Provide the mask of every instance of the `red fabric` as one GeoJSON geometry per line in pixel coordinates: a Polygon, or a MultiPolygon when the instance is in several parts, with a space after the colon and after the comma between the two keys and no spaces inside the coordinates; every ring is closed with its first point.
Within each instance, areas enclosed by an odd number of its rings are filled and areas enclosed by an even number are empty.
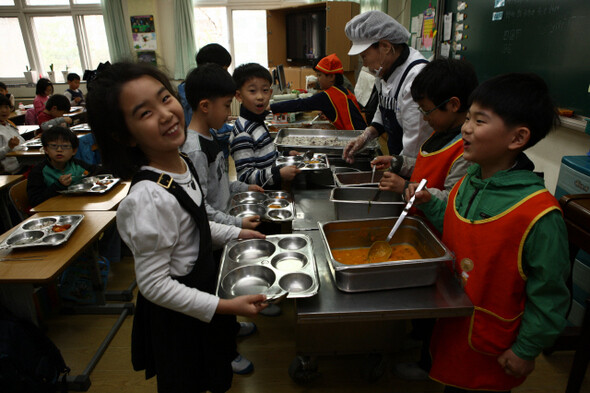
{"type": "Polygon", "coordinates": [[[321,72],[325,74],[343,74],[343,66],[340,59],[333,53],[321,59],[315,67],[315,70],[321,72]]]}
{"type": "Polygon", "coordinates": [[[37,117],[37,124],[41,125],[42,124],[47,121],[52,120],[54,117],[47,113],[43,112],[39,113],[37,117]]]}
{"type": "Polygon", "coordinates": [[[444,190],[444,184],[451,168],[457,159],[463,155],[463,140],[459,138],[456,142],[437,151],[425,154],[421,149],[416,160],[413,172],[410,178],[410,182],[418,182],[423,178],[428,179],[427,187],[444,190]]]}
{"type": "Polygon", "coordinates": [[[327,94],[335,109],[336,115],[336,119],[331,123],[339,130],[355,130],[352,120],[348,100],[351,100],[360,112],[360,108],[355,96],[348,89],[346,94],[336,87],[333,86],[324,91],[327,94]]]}
{"type": "Polygon", "coordinates": [[[431,345],[433,363],[430,376],[444,384],[472,390],[509,390],[521,384],[525,378],[517,378],[507,375],[496,359],[513,344],[517,337],[526,299],[525,286],[526,278],[522,270],[521,254],[527,234],[537,220],[551,210],[559,209],[557,200],[545,189],[528,196],[501,214],[490,218],[471,222],[460,217],[455,208],[455,198],[462,181],[455,185],[450,194],[444,219],[443,241],[455,254],[454,270],[461,280],[465,291],[476,308],[472,316],[439,319],[435,325],[431,345]]]}

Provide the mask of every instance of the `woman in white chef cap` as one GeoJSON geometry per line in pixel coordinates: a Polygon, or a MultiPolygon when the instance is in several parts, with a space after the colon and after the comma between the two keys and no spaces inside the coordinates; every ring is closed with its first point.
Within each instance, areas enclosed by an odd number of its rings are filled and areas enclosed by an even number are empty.
{"type": "Polygon", "coordinates": [[[370,140],[375,138],[387,131],[389,155],[402,155],[416,157],[422,144],[431,134],[432,130],[419,111],[417,103],[413,101],[410,90],[413,80],[425,65],[427,61],[419,52],[407,45],[410,34],[407,29],[390,16],[380,11],[369,11],[356,16],[346,24],[345,34],[353,43],[348,55],[361,55],[364,64],[377,78],[375,83],[379,94],[379,104],[371,124],[361,135],[347,145],[343,153],[343,158],[351,164],[354,160],[354,155],[370,140]]]}

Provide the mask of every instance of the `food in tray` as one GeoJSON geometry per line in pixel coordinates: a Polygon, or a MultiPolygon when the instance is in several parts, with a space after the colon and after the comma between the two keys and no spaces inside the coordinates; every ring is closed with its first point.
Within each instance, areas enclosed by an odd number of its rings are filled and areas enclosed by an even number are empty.
{"type": "Polygon", "coordinates": [[[64,243],[72,234],[84,217],[83,215],[61,215],[57,216],[52,216],[30,219],[21,224],[9,237],[0,244],[0,249],[5,248],[12,248],[57,245],[64,243]]]}
{"type": "MultiPolygon", "coordinates": [[[[369,263],[368,256],[369,247],[361,247],[363,248],[341,249],[333,249],[332,254],[335,260],[341,263],[349,265],[360,265],[369,263]]],[[[422,257],[416,249],[416,248],[408,244],[400,244],[396,245],[392,245],[392,252],[390,256],[375,260],[374,264],[389,261],[414,260],[421,259],[422,257]]]]}
{"type": "Polygon", "coordinates": [[[71,225],[72,224],[67,224],[57,225],[57,224],[52,227],[52,231],[57,233],[58,232],[62,232],[67,230],[70,229],[71,225]]]}
{"type": "Polygon", "coordinates": [[[270,208],[275,209],[281,208],[282,206],[278,204],[271,204],[267,206],[270,208]]]}
{"type": "Polygon", "coordinates": [[[316,137],[312,136],[308,137],[304,136],[287,136],[281,139],[281,144],[285,145],[296,146],[327,146],[344,147],[351,141],[348,139],[340,139],[337,137],[316,137]]]}

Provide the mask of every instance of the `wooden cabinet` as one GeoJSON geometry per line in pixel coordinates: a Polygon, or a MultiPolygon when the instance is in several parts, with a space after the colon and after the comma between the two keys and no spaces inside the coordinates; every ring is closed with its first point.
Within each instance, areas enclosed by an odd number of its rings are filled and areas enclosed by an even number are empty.
{"type": "Polygon", "coordinates": [[[344,30],[346,23],[360,12],[360,4],[352,2],[321,2],[298,6],[267,10],[267,31],[268,37],[267,42],[269,67],[274,67],[283,63],[285,70],[290,66],[298,68],[303,64],[293,64],[287,61],[287,49],[286,45],[287,39],[286,16],[291,13],[301,11],[326,10],[326,55],[336,53],[341,60],[343,64],[344,71],[354,71],[356,65],[358,64],[356,56],[351,57],[347,53],[351,46],[351,42],[345,35],[344,30]]]}

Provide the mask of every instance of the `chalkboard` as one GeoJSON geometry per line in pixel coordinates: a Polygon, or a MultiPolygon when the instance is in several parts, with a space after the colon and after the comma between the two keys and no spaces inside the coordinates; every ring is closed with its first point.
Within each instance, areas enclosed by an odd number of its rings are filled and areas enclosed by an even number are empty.
{"type": "MultiPolygon", "coordinates": [[[[462,49],[455,52],[451,49],[451,55],[458,54],[473,64],[481,81],[506,72],[533,72],[541,76],[547,82],[556,104],[560,107],[574,110],[576,114],[590,116],[590,42],[589,38],[590,22],[590,0],[464,0],[468,7],[462,11],[457,11],[458,0],[451,0],[446,3],[445,12],[453,12],[453,40],[457,23],[463,23],[465,28],[460,42],[462,49]],[[456,22],[458,12],[464,13],[465,17],[463,22],[456,22]]],[[[442,33],[441,26],[438,33],[442,33]]]]}

